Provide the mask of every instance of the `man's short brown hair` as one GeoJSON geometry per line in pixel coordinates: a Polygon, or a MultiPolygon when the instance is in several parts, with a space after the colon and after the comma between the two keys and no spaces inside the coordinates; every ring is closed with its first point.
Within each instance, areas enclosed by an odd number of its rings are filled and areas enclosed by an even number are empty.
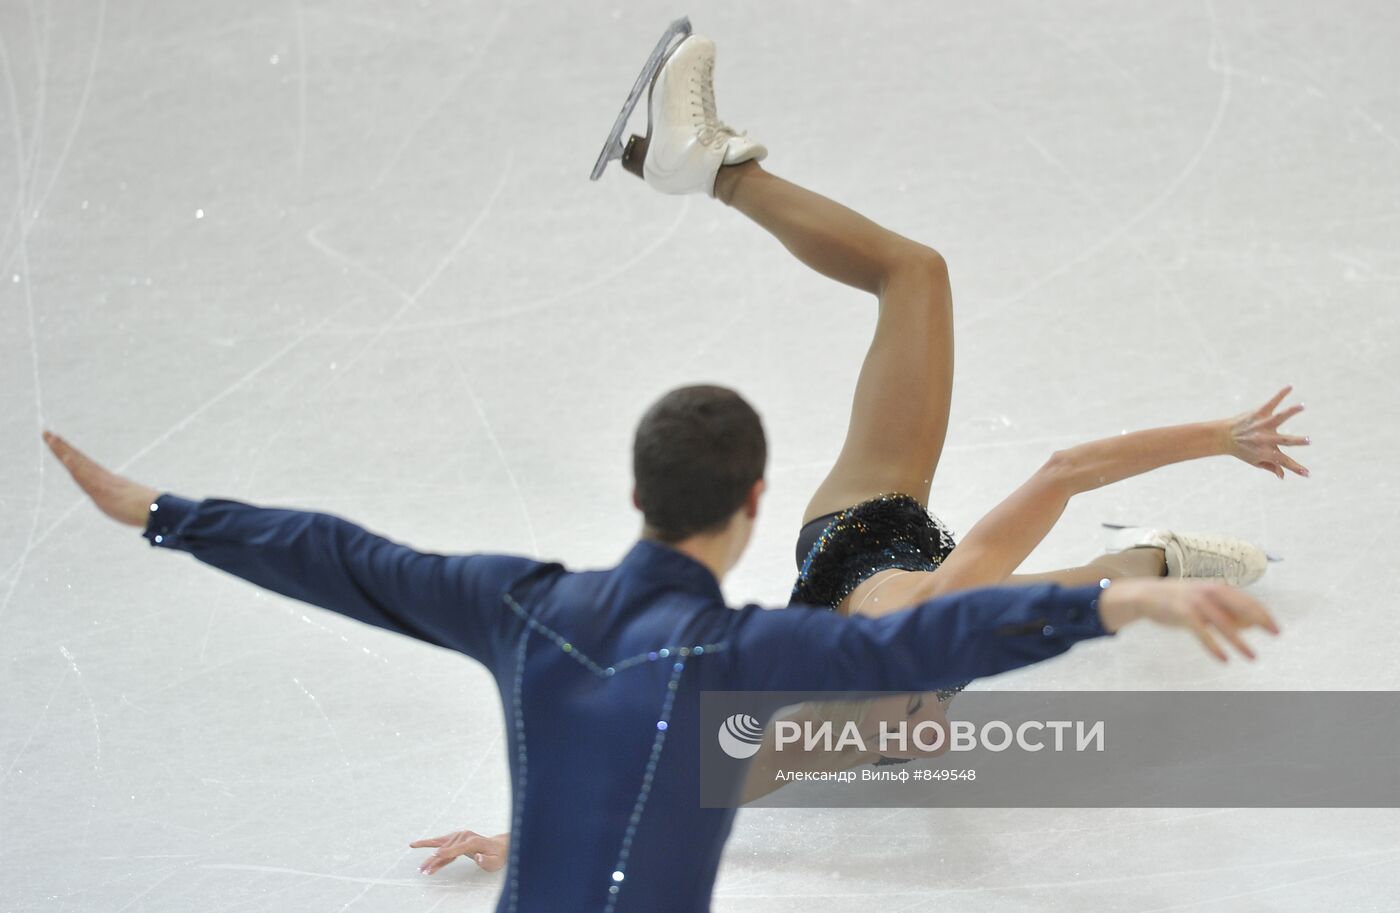
{"type": "Polygon", "coordinates": [[[652,533],[664,542],[676,542],[698,533],[718,531],[743,504],[755,482],[763,478],[766,461],[766,440],[759,415],[737,392],[717,385],[686,386],[669,392],[648,409],[637,429],[632,453],[637,502],[652,533]]]}

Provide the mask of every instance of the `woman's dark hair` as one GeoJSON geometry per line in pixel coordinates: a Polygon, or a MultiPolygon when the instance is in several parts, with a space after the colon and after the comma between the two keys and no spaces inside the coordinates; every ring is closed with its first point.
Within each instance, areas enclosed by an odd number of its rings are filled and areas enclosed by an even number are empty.
{"type": "Polygon", "coordinates": [[[763,477],[766,460],[766,440],[759,415],[737,392],[722,387],[699,384],[670,391],[648,409],[637,429],[632,453],[637,502],[653,535],[665,542],[675,542],[699,533],[719,530],[743,504],[754,483],[763,477]]]}

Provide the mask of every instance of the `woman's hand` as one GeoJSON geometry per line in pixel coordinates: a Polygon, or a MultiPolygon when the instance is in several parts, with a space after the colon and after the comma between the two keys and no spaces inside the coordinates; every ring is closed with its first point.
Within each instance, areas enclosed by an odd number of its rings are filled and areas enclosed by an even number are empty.
{"type": "Polygon", "coordinates": [[[1266,470],[1283,479],[1285,469],[1304,477],[1309,476],[1309,471],[1282,451],[1281,447],[1305,446],[1310,444],[1310,437],[1281,434],[1278,429],[1284,422],[1303,411],[1304,407],[1301,403],[1287,408],[1280,412],[1275,411],[1292,390],[1292,386],[1286,386],[1258,410],[1248,412],[1228,421],[1229,435],[1228,453],[1251,465],[1266,470]]]}
{"type": "Polygon", "coordinates": [[[456,858],[464,856],[471,858],[482,870],[489,872],[498,871],[506,865],[509,849],[510,834],[506,833],[493,836],[485,836],[469,830],[462,830],[438,837],[420,839],[409,844],[413,848],[436,848],[436,852],[420,865],[420,872],[425,875],[434,874],[456,858]]]}

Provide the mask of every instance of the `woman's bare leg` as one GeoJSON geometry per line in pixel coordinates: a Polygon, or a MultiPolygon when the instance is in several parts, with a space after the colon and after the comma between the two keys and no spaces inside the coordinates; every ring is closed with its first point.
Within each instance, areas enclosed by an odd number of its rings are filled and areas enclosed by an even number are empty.
{"type": "MultiPolygon", "coordinates": [[[[715,186],[715,197],[746,215],[777,238],[798,259],[821,274],[876,296],[879,304],[874,336],[858,378],[846,438],[831,471],[810,500],[803,523],[885,493],[907,493],[926,505],[947,430],[953,372],[953,335],[950,288],[946,266],[939,253],[886,229],[846,207],[775,176],[752,162],[720,170],[715,186]]],[[[909,719],[906,697],[898,696],[890,708],[877,701],[868,718],[909,719]]],[[[928,694],[916,719],[945,724],[944,706],[928,694]]]]}
{"type": "Polygon", "coordinates": [[[805,513],[804,521],[848,507],[881,493],[905,493],[926,504],[946,434],[953,376],[953,334],[950,287],[945,263],[936,251],[889,231],[848,208],[766,172],[755,162],[720,169],[714,195],[770,232],[802,262],[826,276],[878,297],[876,331],[858,379],[845,443],[829,475],[815,493],[805,513]]]}
{"type": "MultiPolygon", "coordinates": [[[[971,588],[967,584],[959,585],[937,572],[911,572],[891,569],[873,575],[859,586],[841,607],[843,614],[855,613],[875,617],[893,613],[932,598],[971,588]]],[[[976,586],[1007,586],[1052,583],[1064,586],[1077,586],[1095,584],[1106,578],[1111,580],[1129,577],[1161,577],[1165,572],[1165,554],[1160,548],[1134,548],[1125,551],[1105,554],[1082,566],[1035,574],[1014,574],[1000,581],[979,582],[976,586]]]]}
{"type": "Polygon", "coordinates": [[[1034,574],[1017,574],[1007,578],[1006,585],[1028,585],[1044,583],[1054,583],[1063,586],[1079,586],[1097,583],[1105,578],[1110,580],[1128,577],[1160,577],[1166,573],[1165,555],[1162,549],[1144,547],[1103,555],[1084,566],[1034,574]]]}

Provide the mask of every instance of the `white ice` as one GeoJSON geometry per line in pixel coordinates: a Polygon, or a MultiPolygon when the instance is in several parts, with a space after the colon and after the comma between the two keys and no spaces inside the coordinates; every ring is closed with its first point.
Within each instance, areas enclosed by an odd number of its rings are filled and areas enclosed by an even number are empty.
{"type": "MultiPolygon", "coordinates": [[[[432,2],[5,0],[0,9],[0,911],[481,911],[491,908],[501,880],[460,862],[427,880],[408,841],[464,827],[503,831],[509,808],[500,711],[488,675],[463,659],[268,595],[143,542],[97,515],[40,447],[39,429],[52,426],[110,465],[164,489],[331,510],[426,548],[533,552],[586,567],[616,560],[638,530],[628,499],[628,433],[647,402],[673,385],[707,379],[737,386],[762,408],[772,439],[771,493],[753,551],[725,587],[731,600],[785,600],[800,509],[838,447],[873,304],[804,270],[759,230],[707,199],[661,198],[615,167],[596,185],[585,176],[642,58],[677,9],[657,3],[432,2]]],[[[1104,520],[1232,531],[1283,557],[1258,589],[1287,627],[1254,664],[1215,665],[1183,637],[1140,631],[980,687],[1190,689],[1396,689],[1400,684],[1396,575],[1400,239],[1400,12],[1377,2],[695,3],[687,12],[719,44],[721,112],[771,146],[771,166],[942,250],[955,273],[959,372],[948,448],[932,506],[961,531],[1058,447],[1131,427],[1228,416],[1292,382],[1306,402],[1312,479],[1282,481],[1225,460],[1182,466],[1078,499],[1032,563],[1039,570],[1095,555],[1104,520]]],[[[1400,909],[1400,812],[1389,810],[750,811],[741,814],[718,884],[718,911],[1375,911],[1400,909]]]]}

